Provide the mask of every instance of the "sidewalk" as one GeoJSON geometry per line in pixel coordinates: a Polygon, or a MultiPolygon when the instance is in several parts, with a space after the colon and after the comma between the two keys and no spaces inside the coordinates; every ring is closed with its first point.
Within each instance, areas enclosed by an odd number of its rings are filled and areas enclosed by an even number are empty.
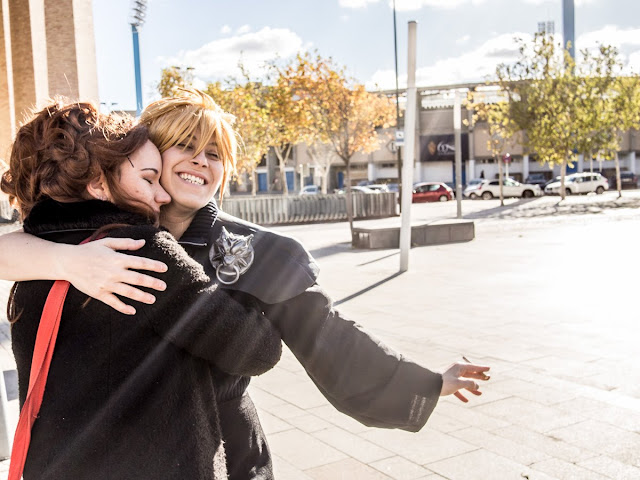
{"type": "MultiPolygon", "coordinates": [[[[634,191],[617,201],[613,192],[600,196],[571,197],[559,207],[557,197],[544,197],[526,201],[508,200],[505,208],[496,201],[464,201],[463,212],[476,221],[476,239],[471,242],[411,249],[409,271],[398,276],[398,250],[351,250],[348,226],[342,223],[279,227],[275,230],[299,237],[321,264],[320,283],[338,304],[338,309],[408,357],[434,369],[442,369],[463,356],[492,367],[492,380],[483,386],[484,394],[465,405],[451,397],[441,399],[426,427],[419,434],[367,428],[341,414],[326,402],[288,350],[276,368],[252,381],[250,391],[258,408],[273,452],[277,479],[454,479],[640,479],[640,367],[637,362],[640,309],[637,298],[640,291],[632,275],[640,270],[638,235],[640,220],[640,192],[634,191]]],[[[455,216],[455,203],[414,205],[411,219],[422,221],[455,216]]],[[[3,370],[14,369],[4,321],[0,360],[3,370]]],[[[0,294],[6,294],[8,283],[1,284],[0,294]]]]}

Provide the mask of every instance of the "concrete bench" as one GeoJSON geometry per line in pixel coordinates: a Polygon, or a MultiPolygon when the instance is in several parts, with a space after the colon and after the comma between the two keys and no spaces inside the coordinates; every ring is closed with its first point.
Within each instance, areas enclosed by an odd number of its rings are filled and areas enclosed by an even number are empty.
{"type": "MultiPolygon", "coordinates": [[[[417,223],[411,225],[411,246],[419,246],[472,241],[475,236],[475,229],[474,222],[470,220],[451,219],[434,221],[429,223],[417,223]]],[[[353,248],[369,249],[386,248],[399,248],[400,225],[395,226],[359,226],[353,228],[352,244],[353,248]]]]}

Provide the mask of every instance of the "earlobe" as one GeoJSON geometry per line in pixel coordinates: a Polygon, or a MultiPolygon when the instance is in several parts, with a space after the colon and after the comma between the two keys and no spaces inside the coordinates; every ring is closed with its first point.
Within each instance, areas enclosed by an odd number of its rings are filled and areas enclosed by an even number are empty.
{"type": "Polygon", "coordinates": [[[104,201],[110,201],[110,195],[103,176],[101,176],[91,181],[87,186],[87,192],[90,197],[96,199],[104,201]]]}

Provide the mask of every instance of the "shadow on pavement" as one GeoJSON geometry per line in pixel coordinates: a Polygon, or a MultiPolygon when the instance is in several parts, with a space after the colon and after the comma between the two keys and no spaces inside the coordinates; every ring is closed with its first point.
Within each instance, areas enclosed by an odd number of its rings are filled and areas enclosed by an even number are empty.
{"type": "Polygon", "coordinates": [[[396,272],[388,277],[369,286],[357,292],[335,302],[334,303],[334,307],[339,305],[355,298],[374,289],[391,280],[397,277],[404,272],[396,272]]]}
{"type": "Polygon", "coordinates": [[[337,254],[351,249],[351,242],[343,242],[315,249],[309,250],[309,252],[316,259],[325,257],[337,254]]]}
{"type": "Polygon", "coordinates": [[[619,199],[599,202],[595,201],[591,202],[570,203],[572,197],[568,197],[569,200],[546,203],[535,202],[530,206],[525,206],[536,199],[531,199],[521,200],[515,203],[468,214],[463,217],[467,219],[507,219],[537,217],[550,217],[560,215],[581,215],[598,214],[602,213],[606,210],[612,210],[622,208],[640,208],[640,198],[628,198],[623,197],[619,199]]]}

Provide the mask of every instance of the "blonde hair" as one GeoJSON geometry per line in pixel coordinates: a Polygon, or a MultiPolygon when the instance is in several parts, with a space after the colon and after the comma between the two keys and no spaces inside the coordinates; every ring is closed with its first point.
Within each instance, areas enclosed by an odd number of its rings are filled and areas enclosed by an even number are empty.
{"type": "Polygon", "coordinates": [[[212,140],[216,145],[218,155],[223,163],[224,171],[220,191],[220,199],[223,198],[224,191],[229,175],[235,172],[238,141],[237,134],[232,126],[235,120],[234,116],[226,112],[207,94],[199,90],[191,88],[181,88],[175,96],[161,99],[148,105],[141,115],[140,122],[146,125],[149,131],[149,137],[162,154],[171,147],[187,142],[192,143],[195,149],[194,155],[199,155],[212,140]]]}

